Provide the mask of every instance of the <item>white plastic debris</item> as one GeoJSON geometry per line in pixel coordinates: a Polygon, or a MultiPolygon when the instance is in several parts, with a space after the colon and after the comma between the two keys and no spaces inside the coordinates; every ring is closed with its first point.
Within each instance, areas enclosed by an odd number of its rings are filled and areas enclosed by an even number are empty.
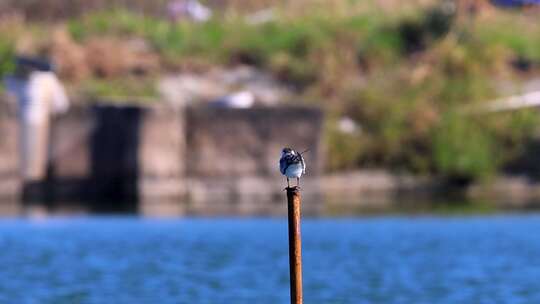
{"type": "Polygon", "coordinates": [[[354,120],[349,117],[342,117],[338,122],[338,129],[342,132],[347,134],[351,134],[356,132],[360,130],[359,126],[358,125],[354,120]]]}
{"type": "Polygon", "coordinates": [[[174,21],[178,21],[185,18],[198,22],[203,22],[207,21],[212,17],[212,13],[211,9],[205,6],[196,0],[176,0],[169,3],[167,7],[167,12],[170,19],[174,21]]]}
{"type": "Polygon", "coordinates": [[[273,9],[263,9],[247,16],[245,21],[249,24],[255,25],[262,24],[269,22],[275,19],[275,14],[273,9]]]}
{"type": "Polygon", "coordinates": [[[226,96],[215,101],[210,104],[216,107],[231,108],[248,108],[252,107],[255,101],[255,97],[251,92],[247,91],[242,91],[226,96]]]}

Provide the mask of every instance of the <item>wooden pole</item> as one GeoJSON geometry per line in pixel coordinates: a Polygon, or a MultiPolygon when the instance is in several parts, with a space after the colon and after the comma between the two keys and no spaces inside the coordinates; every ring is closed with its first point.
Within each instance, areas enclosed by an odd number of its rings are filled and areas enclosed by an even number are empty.
{"type": "Polygon", "coordinates": [[[288,224],[289,246],[290,283],[291,304],[303,304],[302,285],[302,267],[301,244],[301,199],[299,187],[286,187],[288,204],[288,224]]]}

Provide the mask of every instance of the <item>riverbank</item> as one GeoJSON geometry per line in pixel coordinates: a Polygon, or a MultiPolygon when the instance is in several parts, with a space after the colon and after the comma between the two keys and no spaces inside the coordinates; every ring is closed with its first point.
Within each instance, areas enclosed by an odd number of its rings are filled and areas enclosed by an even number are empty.
{"type": "MultiPolygon", "coordinates": [[[[462,188],[450,188],[440,180],[409,176],[402,176],[383,171],[359,171],[314,178],[306,178],[302,180],[303,214],[308,217],[347,217],[398,214],[409,215],[472,215],[517,212],[529,212],[540,209],[540,183],[531,181],[521,177],[499,177],[489,182],[478,183],[462,188]]],[[[130,212],[147,217],[260,217],[281,217],[287,214],[283,189],[284,185],[280,178],[240,178],[233,181],[214,179],[189,179],[186,183],[189,189],[183,199],[173,200],[164,200],[157,198],[148,203],[140,205],[130,212]]],[[[22,204],[16,200],[1,199],[0,204],[0,217],[7,217],[24,215],[35,217],[61,215],[87,215],[96,212],[91,205],[75,201],[60,201],[44,204],[22,204]]]]}
{"type": "Polygon", "coordinates": [[[530,165],[536,158],[535,152],[514,167],[528,169],[479,181],[457,181],[438,176],[426,176],[369,169],[330,173],[324,170],[326,154],[323,144],[323,113],[316,108],[302,107],[259,107],[248,109],[232,109],[205,107],[192,107],[180,108],[169,105],[140,106],[101,103],[91,106],[78,106],[53,121],[52,126],[50,167],[48,176],[44,180],[21,184],[17,175],[17,123],[13,113],[4,110],[0,116],[0,131],[8,140],[0,141],[0,200],[0,213],[6,214],[56,212],[65,213],[129,213],[150,216],[224,216],[284,215],[286,206],[283,202],[284,179],[277,170],[277,161],[282,147],[294,142],[298,149],[311,148],[306,157],[308,164],[307,176],[302,179],[303,194],[305,202],[304,211],[307,215],[340,214],[360,214],[464,210],[485,212],[508,209],[521,210],[538,207],[540,200],[540,186],[530,165]]]}
{"type": "Polygon", "coordinates": [[[370,171],[359,171],[339,174],[323,177],[321,183],[326,194],[325,214],[343,215],[352,214],[472,214],[494,213],[513,211],[527,211],[540,209],[540,182],[524,176],[498,176],[491,179],[466,185],[450,185],[444,179],[395,174],[382,170],[370,171]]]}
{"type": "Polygon", "coordinates": [[[214,98],[254,88],[244,83],[233,83],[226,92],[207,90],[206,84],[216,82],[213,74],[228,75],[239,66],[249,66],[285,93],[277,99],[288,105],[316,105],[326,113],[324,141],[328,151],[326,169],[333,172],[366,168],[380,168],[426,176],[435,175],[449,178],[481,180],[502,173],[505,167],[516,159],[534,136],[539,120],[534,110],[484,115],[460,115],[463,108],[485,103],[497,98],[538,89],[534,83],[540,74],[539,39],[540,28],[535,10],[507,10],[484,1],[464,1],[471,9],[456,7],[453,1],[410,1],[380,0],[365,2],[338,1],[279,3],[260,1],[240,5],[234,1],[223,1],[224,8],[216,4],[213,17],[205,22],[193,22],[188,19],[175,22],[166,17],[164,2],[124,7],[95,1],[76,10],[73,15],[57,14],[53,22],[37,22],[29,12],[54,12],[58,7],[53,5],[50,10],[24,9],[23,3],[17,6],[23,12],[6,14],[0,22],[0,77],[12,71],[11,60],[16,52],[26,52],[48,56],[56,62],[59,74],[73,95],[106,98],[114,96],[137,96],[141,103],[161,102],[160,84],[163,77],[180,75],[183,83],[195,80],[204,86],[199,91],[216,93],[214,98]],[[262,11],[267,18],[253,23],[253,16],[262,11]]]}

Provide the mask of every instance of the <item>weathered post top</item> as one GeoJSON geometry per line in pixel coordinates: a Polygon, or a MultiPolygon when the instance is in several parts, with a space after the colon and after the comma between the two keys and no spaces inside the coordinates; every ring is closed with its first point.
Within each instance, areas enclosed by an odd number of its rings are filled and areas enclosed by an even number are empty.
{"type": "Polygon", "coordinates": [[[291,304],[299,304],[303,303],[302,286],[302,265],[301,242],[301,204],[300,187],[286,187],[287,194],[288,206],[288,223],[289,245],[290,284],[291,304]]]}

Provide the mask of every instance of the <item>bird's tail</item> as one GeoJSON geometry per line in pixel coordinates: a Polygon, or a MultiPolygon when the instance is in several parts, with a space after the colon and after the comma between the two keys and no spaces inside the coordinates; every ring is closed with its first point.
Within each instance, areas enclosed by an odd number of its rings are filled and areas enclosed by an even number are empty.
{"type": "Polygon", "coordinates": [[[305,151],[298,153],[301,155],[305,153],[310,151],[310,149],[308,149],[304,150],[305,151]]]}

